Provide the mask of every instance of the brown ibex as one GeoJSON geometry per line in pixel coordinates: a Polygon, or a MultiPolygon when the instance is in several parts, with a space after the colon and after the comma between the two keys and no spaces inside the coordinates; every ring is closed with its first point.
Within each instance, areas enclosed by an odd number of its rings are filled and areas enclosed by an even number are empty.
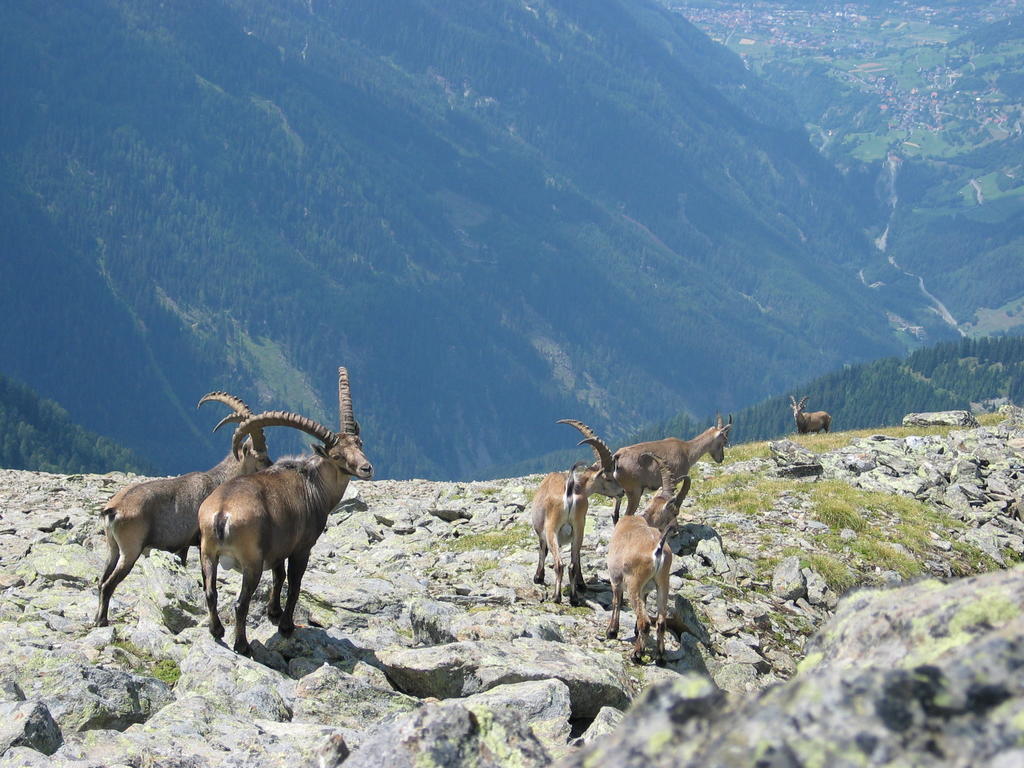
{"type": "Polygon", "coordinates": [[[658,663],[664,661],[664,636],[666,627],[672,552],[666,541],[674,529],[679,507],[691,487],[691,479],[686,475],[679,491],[675,491],[672,469],[658,457],[646,453],[647,459],[658,466],[662,481],[660,490],[649,502],[642,515],[626,516],[614,527],[608,550],[607,562],[612,589],[612,612],[606,634],[609,639],[617,638],[623,594],[627,595],[636,616],[636,634],[631,659],[638,664],[641,660],[650,624],[645,605],[646,597],[653,586],[657,589],[656,642],[658,663]]]}
{"type": "Polygon", "coordinates": [[[560,548],[571,541],[570,570],[570,604],[579,605],[579,591],[585,589],[581,565],[580,555],[590,494],[596,493],[611,497],[621,495],[621,488],[611,475],[611,451],[584,423],[561,419],[558,423],[569,423],[589,435],[578,444],[589,444],[594,451],[597,460],[589,466],[584,462],[577,462],[568,473],[558,472],[547,475],[542,481],[534,498],[532,509],[532,524],[538,539],[539,555],[537,568],[533,581],[538,584],[545,583],[545,562],[549,549],[552,554],[555,578],[554,602],[561,603],[564,566],[560,548]]]}
{"type": "MultiPolygon", "coordinates": [[[[183,566],[186,562],[188,546],[198,545],[198,510],[201,503],[216,487],[234,477],[252,473],[271,465],[262,431],[253,432],[241,452],[231,452],[216,466],[205,472],[194,472],[176,477],[146,481],[123,489],[113,496],[102,512],[108,548],[108,557],[99,583],[99,603],[95,619],[96,626],[107,626],[110,599],[116,587],[128,574],[144,550],[154,548],[177,553],[183,566]]],[[[216,391],[203,396],[197,406],[214,401],[228,405],[234,412],[219,423],[214,431],[224,424],[251,416],[252,412],[242,400],[225,392],[216,391]]]]}
{"type": "MultiPolygon", "coordinates": [[[[728,444],[728,435],[733,423],[731,414],[727,424],[723,424],[722,417],[718,414],[715,426],[709,428],[689,441],[671,437],[660,440],[640,443],[620,448],[613,456],[615,478],[623,488],[628,501],[625,515],[633,515],[638,508],[644,490],[660,488],[661,476],[656,464],[644,455],[649,454],[659,456],[667,463],[674,477],[679,478],[687,475],[693,464],[707,452],[718,464],[724,460],[724,449],[728,444]]],[[[617,500],[613,515],[613,522],[618,523],[620,500],[617,500]]]]}
{"type": "Polygon", "coordinates": [[[809,396],[806,396],[798,403],[793,396],[790,396],[792,409],[798,432],[804,434],[812,432],[817,434],[821,430],[829,432],[831,421],[831,416],[828,412],[822,411],[807,413],[803,412],[803,408],[809,396]]]}
{"type": "Polygon", "coordinates": [[[246,636],[246,619],[251,599],[264,570],[273,570],[273,585],[268,605],[268,615],[284,636],[294,631],[294,610],[312,547],[324,530],[329,513],[342,498],[351,478],[370,479],[374,470],[364,453],[358,425],[353,416],[347,370],[339,367],[339,433],[335,433],[311,419],[290,412],[274,411],[252,416],[239,424],[233,438],[233,451],[239,451],[246,436],[270,426],[288,426],[306,432],[322,442],[313,446],[314,455],[279,461],[266,470],[226,482],[205,500],[199,509],[200,553],[211,635],[220,640],[225,632],[217,612],[217,572],[219,562],[242,571],[242,582],[235,604],[234,651],[246,655],[251,651],[246,636]],[[279,601],[287,570],[288,596],[283,611],[279,601]]]}

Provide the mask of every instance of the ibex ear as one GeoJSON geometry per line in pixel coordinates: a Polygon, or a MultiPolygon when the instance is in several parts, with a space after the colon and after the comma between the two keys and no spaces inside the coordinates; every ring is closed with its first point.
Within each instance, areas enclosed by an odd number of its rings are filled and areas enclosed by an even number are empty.
{"type": "Polygon", "coordinates": [[[323,458],[328,458],[328,454],[326,448],[321,444],[317,443],[311,445],[315,454],[323,458]]]}
{"type": "Polygon", "coordinates": [[[360,426],[357,420],[353,418],[352,422],[353,426],[353,434],[357,436],[360,434],[360,426]]]}

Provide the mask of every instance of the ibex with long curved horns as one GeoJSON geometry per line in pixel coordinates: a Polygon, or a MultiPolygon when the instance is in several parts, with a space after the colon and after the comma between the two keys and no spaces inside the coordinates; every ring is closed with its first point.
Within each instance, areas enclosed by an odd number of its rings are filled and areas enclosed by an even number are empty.
{"type": "Polygon", "coordinates": [[[791,395],[791,406],[798,432],[804,434],[812,432],[816,434],[823,429],[826,433],[830,431],[831,416],[828,412],[822,411],[807,413],[803,412],[803,408],[809,396],[803,397],[798,403],[795,398],[791,395]]]}
{"type": "Polygon", "coordinates": [[[609,448],[586,424],[571,420],[559,420],[578,428],[586,436],[578,445],[589,444],[595,453],[596,461],[588,467],[585,462],[577,462],[568,473],[560,472],[551,473],[543,479],[534,498],[532,510],[532,524],[538,538],[539,560],[533,583],[545,584],[545,562],[549,549],[552,554],[555,575],[554,602],[561,602],[564,566],[560,548],[571,541],[570,570],[570,603],[575,606],[580,602],[578,593],[586,588],[582,574],[580,554],[590,494],[596,493],[611,497],[622,495],[622,489],[612,476],[612,456],[609,448]]]}
{"type": "Polygon", "coordinates": [[[613,639],[618,635],[619,617],[624,593],[628,597],[637,619],[635,640],[631,658],[635,662],[640,663],[650,625],[645,604],[647,595],[653,586],[657,589],[656,638],[658,663],[664,660],[664,636],[667,623],[667,608],[672,555],[667,539],[673,530],[680,505],[690,489],[691,481],[687,475],[677,493],[674,488],[675,482],[672,471],[667,462],[651,454],[646,454],[647,459],[658,467],[662,481],[660,490],[649,502],[642,515],[625,516],[614,528],[608,549],[607,562],[612,589],[612,613],[606,633],[606,638],[613,639]]]}
{"type": "MultiPolygon", "coordinates": [[[[688,441],[671,437],[656,441],[649,441],[621,448],[613,456],[615,464],[614,477],[623,488],[628,501],[625,515],[633,515],[638,508],[643,491],[658,489],[661,484],[661,474],[656,464],[644,456],[648,454],[661,457],[671,469],[673,477],[680,478],[687,475],[692,465],[707,452],[718,464],[724,460],[724,450],[728,443],[728,436],[733,422],[731,414],[727,424],[723,424],[722,417],[718,414],[715,425],[688,441]]],[[[618,500],[613,513],[613,522],[618,522],[619,505],[618,500]]]]}
{"type": "MultiPolygon", "coordinates": [[[[108,556],[99,584],[99,603],[95,620],[96,626],[107,626],[109,603],[115,588],[128,574],[145,549],[154,548],[177,553],[183,566],[186,562],[188,546],[198,545],[198,510],[201,503],[216,487],[236,476],[250,474],[271,465],[262,431],[254,431],[240,453],[232,452],[213,468],[205,472],[193,472],[177,477],[147,481],[123,489],[113,496],[102,512],[108,547],[108,556]]],[[[201,397],[197,407],[207,402],[221,402],[232,408],[233,412],[219,423],[214,430],[226,423],[238,421],[252,415],[251,409],[240,399],[225,392],[216,391],[201,397]]]]}
{"type": "Polygon", "coordinates": [[[233,438],[233,450],[240,450],[246,436],[270,426],[287,426],[306,432],[320,441],[311,456],[279,461],[266,470],[225,483],[205,500],[199,510],[200,552],[211,635],[220,640],[225,631],[217,613],[217,572],[219,562],[242,571],[242,583],[235,605],[234,651],[247,655],[250,650],[246,635],[246,619],[250,601],[264,570],[273,570],[273,585],[267,613],[281,634],[288,635],[294,630],[293,615],[311,550],[326,525],[328,514],[342,498],[351,478],[370,479],[374,470],[364,453],[358,425],[353,416],[347,371],[339,367],[339,430],[338,434],[310,419],[290,412],[272,411],[249,417],[238,425],[233,438]],[[279,601],[287,570],[288,596],[283,611],[279,601]]]}

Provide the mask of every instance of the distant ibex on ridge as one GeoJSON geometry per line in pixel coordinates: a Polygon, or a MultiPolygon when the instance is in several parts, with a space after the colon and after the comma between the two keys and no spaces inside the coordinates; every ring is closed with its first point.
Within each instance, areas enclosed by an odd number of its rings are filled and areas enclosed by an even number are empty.
{"type": "Polygon", "coordinates": [[[798,403],[793,396],[790,396],[792,409],[798,432],[802,434],[813,432],[817,433],[822,430],[829,433],[831,421],[831,416],[828,412],[822,411],[807,413],[803,412],[803,408],[809,396],[805,396],[798,403]]]}
{"type": "Polygon", "coordinates": [[[242,571],[242,583],[235,605],[234,651],[247,655],[251,652],[246,635],[246,619],[250,601],[264,570],[273,570],[273,586],[268,605],[268,615],[284,636],[294,631],[294,611],[312,547],[324,530],[329,513],[342,498],[351,478],[372,479],[373,468],[364,453],[358,422],[354,419],[347,370],[339,367],[339,430],[338,434],[310,419],[291,412],[273,411],[251,416],[240,423],[233,437],[232,448],[237,454],[247,436],[270,426],[288,426],[306,432],[321,441],[311,456],[282,460],[262,472],[233,479],[218,488],[202,504],[199,511],[200,552],[210,631],[217,640],[223,637],[225,631],[217,612],[217,572],[219,563],[242,571]],[[279,601],[287,569],[288,599],[283,610],[279,601]]]}
{"type": "MultiPolygon", "coordinates": [[[[101,512],[108,546],[108,556],[99,584],[99,603],[95,619],[96,626],[107,626],[110,599],[116,587],[128,574],[144,550],[154,548],[177,553],[183,566],[186,562],[188,546],[198,545],[198,510],[201,503],[215,488],[233,477],[250,474],[271,465],[262,431],[254,431],[241,451],[231,452],[216,466],[205,472],[194,472],[176,477],[146,481],[123,489],[114,495],[101,512]]],[[[218,391],[202,396],[197,406],[214,401],[228,405],[234,412],[219,422],[214,431],[224,424],[240,421],[252,415],[250,408],[240,399],[225,392],[218,391]]]]}
{"type": "Polygon", "coordinates": [[[666,540],[675,527],[679,506],[690,490],[691,478],[685,476],[679,491],[675,491],[673,473],[667,462],[652,454],[645,454],[646,458],[657,466],[662,479],[660,490],[649,502],[642,515],[626,516],[615,525],[609,545],[607,562],[612,589],[612,613],[605,636],[610,639],[617,637],[619,629],[619,617],[624,593],[628,598],[636,616],[636,634],[631,659],[638,664],[641,660],[651,623],[645,605],[646,597],[652,587],[657,588],[656,641],[658,664],[664,662],[664,636],[667,623],[667,609],[671,568],[673,554],[666,540]]]}
{"type": "Polygon", "coordinates": [[[577,462],[568,473],[552,472],[543,479],[534,498],[532,510],[532,524],[538,538],[539,558],[534,583],[545,584],[545,562],[549,549],[552,554],[555,577],[554,602],[561,603],[564,566],[560,548],[571,541],[570,570],[570,604],[576,605],[580,603],[578,592],[585,589],[581,566],[580,554],[590,494],[596,493],[611,497],[621,496],[622,489],[612,476],[612,456],[609,448],[589,427],[581,422],[563,419],[556,423],[567,423],[579,429],[586,437],[578,443],[591,445],[597,459],[590,467],[584,462],[577,462]]]}
{"type": "MultiPolygon", "coordinates": [[[[718,464],[724,460],[724,449],[728,444],[728,436],[733,422],[731,414],[727,424],[723,424],[722,417],[718,414],[715,425],[688,441],[672,437],[656,441],[649,441],[621,448],[613,454],[614,476],[624,490],[628,501],[625,515],[633,515],[638,508],[644,490],[661,488],[662,479],[657,464],[646,455],[660,456],[667,464],[675,478],[686,476],[694,463],[707,452],[718,464]]],[[[618,523],[620,499],[617,499],[613,514],[613,522],[618,523]]]]}

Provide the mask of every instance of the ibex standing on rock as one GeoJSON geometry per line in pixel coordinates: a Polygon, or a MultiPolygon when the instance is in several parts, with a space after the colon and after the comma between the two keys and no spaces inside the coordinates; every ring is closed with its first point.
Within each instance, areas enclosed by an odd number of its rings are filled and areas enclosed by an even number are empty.
{"type": "MultiPolygon", "coordinates": [[[[688,441],[670,437],[657,441],[644,442],[621,448],[614,455],[614,476],[624,490],[628,500],[626,515],[633,515],[638,508],[644,490],[653,490],[661,487],[661,474],[655,462],[645,456],[650,455],[661,457],[669,467],[674,477],[680,478],[688,474],[690,467],[707,452],[718,464],[724,460],[724,449],[728,444],[728,436],[733,423],[731,414],[727,425],[719,414],[715,425],[688,441]]],[[[612,519],[617,523],[619,515],[619,500],[617,500],[612,519]]]]}
{"type": "Polygon", "coordinates": [[[664,636],[667,623],[667,609],[672,558],[672,552],[666,541],[674,529],[679,507],[689,490],[692,481],[686,476],[679,491],[675,491],[672,471],[666,462],[648,453],[647,458],[658,466],[662,478],[661,489],[649,502],[643,514],[624,517],[614,528],[608,550],[607,561],[612,589],[612,612],[606,634],[609,639],[617,638],[621,605],[625,592],[636,615],[636,635],[631,658],[636,664],[641,661],[650,624],[645,605],[646,597],[653,586],[657,588],[656,642],[658,664],[664,661],[664,636]]]}
{"type": "Polygon", "coordinates": [[[580,556],[586,516],[589,508],[589,496],[594,493],[611,497],[621,495],[622,489],[611,475],[611,452],[607,445],[597,437],[587,425],[570,420],[562,420],[557,423],[568,423],[580,429],[586,436],[579,444],[589,444],[594,451],[597,460],[590,467],[584,462],[577,462],[568,473],[551,473],[543,479],[534,498],[532,510],[532,523],[538,538],[539,558],[534,583],[545,584],[545,562],[549,549],[552,554],[555,575],[554,602],[561,603],[564,567],[560,548],[571,541],[570,574],[570,604],[579,605],[579,591],[586,589],[582,574],[580,556]]]}
{"type": "MultiPolygon", "coordinates": [[[[154,548],[177,553],[183,566],[186,562],[188,546],[198,545],[198,510],[201,503],[215,488],[233,477],[250,474],[271,465],[262,431],[254,431],[240,452],[232,452],[213,468],[205,472],[193,472],[177,477],[147,481],[123,489],[113,496],[102,512],[108,548],[108,558],[100,579],[98,608],[95,620],[96,626],[107,626],[109,603],[115,588],[128,574],[145,549],[154,548]]],[[[242,400],[227,393],[217,391],[205,395],[198,404],[215,401],[227,404],[235,412],[221,421],[214,430],[227,423],[241,420],[253,414],[242,400]]]]}
{"type": "Polygon", "coordinates": [[[790,396],[792,409],[798,432],[802,434],[813,432],[817,434],[820,431],[829,432],[831,420],[831,416],[828,412],[822,411],[807,413],[803,412],[803,408],[809,396],[805,396],[798,404],[793,396],[790,396]]]}
{"type": "Polygon", "coordinates": [[[242,571],[242,583],[235,605],[234,651],[248,655],[250,650],[246,635],[246,619],[251,599],[264,570],[273,570],[273,586],[268,606],[268,616],[277,623],[279,633],[289,635],[294,629],[293,615],[311,550],[326,526],[328,514],[342,498],[351,478],[370,479],[374,470],[363,452],[358,424],[353,417],[347,370],[339,367],[339,434],[312,420],[290,412],[274,411],[252,416],[239,424],[233,438],[233,450],[239,451],[247,435],[271,426],[287,426],[307,432],[323,444],[313,446],[313,456],[279,461],[266,470],[225,483],[206,499],[199,511],[201,561],[211,634],[219,640],[225,632],[217,612],[217,572],[219,562],[242,571]],[[287,569],[288,597],[283,611],[280,604],[280,596],[287,569]]]}

